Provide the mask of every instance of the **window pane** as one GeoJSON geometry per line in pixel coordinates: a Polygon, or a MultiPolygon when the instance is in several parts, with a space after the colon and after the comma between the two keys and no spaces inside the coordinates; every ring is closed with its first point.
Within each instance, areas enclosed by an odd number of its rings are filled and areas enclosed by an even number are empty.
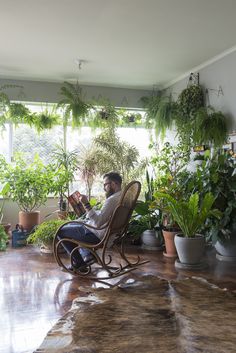
{"type": "Polygon", "coordinates": [[[59,143],[63,140],[63,130],[62,126],[56,126],[49,130],[44,131],[39,134],[32,128],[23,124],[21,124],[14,129],[13,134],[13,154],[17,152],[23,152],[27,161],[32,162],[35,154],[38,154],[43,161],[47,163],[49,160],[50,155],[55,145],[59,143]]]}
{"type": "Polygon", "coordinates": [[[3,154],[6,159],[8,160],[10,159],[9,154],[9,124],[6,124],[4,130],[0,131],[0,154],[3,154]]]}

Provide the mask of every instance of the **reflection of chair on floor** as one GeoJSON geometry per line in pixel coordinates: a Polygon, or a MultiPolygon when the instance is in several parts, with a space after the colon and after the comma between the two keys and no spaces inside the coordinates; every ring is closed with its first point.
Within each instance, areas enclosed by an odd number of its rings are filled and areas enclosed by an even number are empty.
{"type": "MultiPolygon", "coordinates": [[[[67,223],[83,224],[89,229],[102,229],[107,228],[104,236],[98,244],[91,244],[68,238],[64,238],[60,240],[57,236],[58,232],[61,228],[58,229],[54,239],[54,252],[55,258],[58,264],[70,273],[75,274],[75,273],[68,268],[63,261],[63,255],[60,254],[59,249],[63,242],[70,242],[76,245],[73,252],[81,248],[87,248],[95,258],[99,269],[105,270],[107,274],[104,278],[99,276],[99,279],[117,277],[133,270],[139,266],[149,261],[143,261],[138,257],[135,262],[131,262],[126,256],[124,242],[130,218],[135,207],[141,188],[141,184],[137,181],[133,181],[126,186],[122,193],[119,203],[109,221],[101,228],[96,228],[80,221],[71,221],[67,223]],[[119,256],[115,256],[116,262],[109,252],[114,253],[112,252],[116,249],[119,256]],[[117,258],[120,262],[117,266],[117,258]]],[[[92,274],[92,269],[91,265],[87,265],[86,270],[81,271],[77,270],[75,275],[85,276],[88,278],[95,278],[96,274],[92,274]]],[[[71,259],[71,254],[70,255],[70,261],[71,259]]]]}

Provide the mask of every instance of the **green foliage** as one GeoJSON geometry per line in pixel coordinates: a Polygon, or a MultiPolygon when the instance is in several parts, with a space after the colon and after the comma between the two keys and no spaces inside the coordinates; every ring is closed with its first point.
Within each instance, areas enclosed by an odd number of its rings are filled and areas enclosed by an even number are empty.
{"type": "Polygon", "coordinates": [[[24,123],[27,121],[27,117],[31,115],[30,111],[24,104],[20,103],[10,103],[8,107],[8,109],[5,115],[6,116],[6,120],[11,122],[16,125],[21,124],[19,123],[24,123]]]}
{"type": "Polygon", "coordinates": [[[182,91],[179,96],[178,99],[179,112],[182,117],[186,120],[188,120],[195,117],[195,115],[200,108],[204,106],[204,96],[202,87],[199,85],[191,85],[182,91]]]}
{"type": "Polygon", "coordinates": [[[174,199],[170,194],[157,192],[154,196],[157,198],[161,198],[165,200],[167,205],[167,209],[172,215],[174,219],[177,223],[183,233],[184,237],[195,237],[197,232],[199,231],[204,224],[207,218],[212,216],[220,218],[221,212],[216,209],[212,209],[214,202],[214,196],[210,193],[206,193],[203,198],[201,204],[199,201],[199,193],[193,193],[187,201],[181,201],[174,199]]]}
{"type": "Polygon", "coordinates": [[[78,169],[81,179],[85,182],[86,190],[86,196],[87,194],[89,201],[91,197],[92,186],[97,175],[99,173],[97,164],[100,159],[100,150],[94,144],[90,144],[88,147],[80,146],[80,150],[78,156],[78,169]]]}
{"type": "Polygon", "coordinates": [[[74,174],[78,167],[78,153],[76,150],[72,151],[66,151],[62,145],[57,144],[51,154],[51,167],[52,173],[54,170],[54,181],[52,191],[55,195],[62,196],[66,193],[68,197],[70,193],[70,185],[74,179],[74,174]]]}
{"type": "Polygon", "coordinates": [[[107,128],[98,136],[92,141],[95,143],[98,149],[96,153],[97,153],[97,169],[99,174],[103,174],[111,170],[119,172],[123,176],[123,180],[124,184],[128,183],[133,177],[135,169],[138,165],[138,161],[139,153],[137,148],[123,141],[121,141],[114,128],[107,128]]]}
{"type": "Polygon", "coordinates": [[[168,142],[166,142],[161,150],[155,150],[155,146],[151,145],[151,148],[155,151],[156,155],[151,158],[151,164],[154,170],[155,177],[154,184],[154,189],[164,192],[167,191],[173,195],[177,196],[179,191],[177,185],[177,180],[178,176],[186,167],[189,160],[189,150],[184,148],[186,147],[179,143],[176,147],[172,145],[168,142]]]}
{"type": "Polygon", "coordinates": [[[213,108],[209,107],[207,108],[202,108],[197,112],[196,117],[196,121],[195,128],[193,134],[193,142],[197,145],[205,144],[212,145],[216,147],[220,147],[227,142],[229,128],[229,124],[226,117],[221,111],[215,112],[213,108]]]}
{"type": "Polygon", "coordinates": [[[5,231],[3,226],[1,224],[0,226],[0,251],[5,251],[6,249],[8,237],[5,231]]]}
{"type": "Polygon", "coordinates": [[[166,130],[171,128],[173,125],[176,113],[177,106],[175,102],[172,101],[172,96],[167,97],[163,95],[164,94],[159,92],[157,95],[153,95],[150,97],[144,97],[141,99],[146,110],[146,126],[149,128],[154,128],[157,136],[161,135],[162,139],[165,136],[166,130]]]}
{"type": "Polygon", "coordinates": [[[82,98],[82,92],[81,88],[78,83],[74,85],[68,82],[64,82],[64,85],[60,88],[60,93],[63,97],[63,99],[58,103],[57,107],[59,108],[63,108],[64,110],[64,125],[67,125],[70,120],[71,117],[73,119],[71,120],[72,126],[76,127],[80,127],[83,121],[84,122],[88,114],[91,107],[91,105],[85,102],[82,98]]]}
{"type": "Polygon", "coordinates": [[[208,238],[215,242],[216,240],[225,241],[236,241],[236,172],[235,159],[227,152],[216,153],[212,158],[206,157],[195,173],[189,173],[182,183],[183,194],[188,195],[194,192],[198,192],[202,198],[205,192],[211,192],[214,196],[215,200],[213,205],[223,213],[220,219],[212,219],[207,221],[205,231],[208,238]]]}
{"type": "Polygon", "coordinates": [[[61,115],[57,114],[57,110],[56,105],[53,105],[49,110],[48,106],[39,113],[33,113],[28,115],[25,120],[25,123],[36,128],[37,132],[39,133],[46,129],[50,129],[54,126],[60,123],[60,116],[61,115]]]}
{"type": "Polygon", "coordinates": [[[27,240],[28,243],[32,243],[38,245],[43,245],[41,244],[47,245],[51,245],[53,241],[54,236],[58,228],[66,222],[67,221],[59,220],[50,220],[42,223],[38,226],[34,232],[30,234],[27,240]]]}
{"type": "Polygon", "coordinates": [[[5,167],[0,176],[0,180],[4,185],[5,194],[18,204],[21,210],[28,212],[30,212],[38,208],[46,202],[48,194],[51,190],[53,182],[53,175],[52,171],[50,167],[44,165],[38,156],[35,156],[34,161],[28,165],[20,155],[16,156],[14,164],[6,164],[5,167]]]}
{"type": "Polygon", "coordinates": [[[108,99],[100,99],[97,103],[96,101],[97,106],[96,107],[90,115],[89,117],[88,124],[92,129],[97,128],[114,128],[119,125],[119,119],[120,119],[118,110],[115,107],[108,99]]]}

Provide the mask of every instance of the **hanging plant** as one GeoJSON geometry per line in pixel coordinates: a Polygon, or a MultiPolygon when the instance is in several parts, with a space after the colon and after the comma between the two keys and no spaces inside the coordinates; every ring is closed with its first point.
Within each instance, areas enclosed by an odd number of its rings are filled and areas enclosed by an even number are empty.
{"type": "Polygon", "coordinates": [[[7,120],[11,122],[16,125],[27,122],[27,118],[29,117],[31,113],[30,111],[24,104],[20,103],[10,103],[10,104],[7,111],[5,115],[7,120]]]}
{"type": "Polygon", "coordinates": [[[220,111],[216,111],[211,107],[210,107],[200,109],[196,115],[196,119],[195,128],[193,135],[193,139],[196,144],[208,144],[216,147],[220,147],[227,142],[228,135],[229,131],[229,119],[220,111]]]}
{"type": "Polygon", "coordinates": [[[97,107],[94,111],[90,116],[88,121],[88,125],[92,128],[102,128],[113,127],[118,126],[119,120],[119,116],[118,112],[113,104],[111,104],[109,100],[102,99],[102,102],[100,99],[100,102],[96,102],[97,107]]]}
{"type": "Polygon", "coordinates": [[[167,129],[170,129],[173,125],[175,118],[177,110],[177,105],[174,101],[173,103],[171,96],[169,97],[163,97],[160,101],[159,107],[156,118],[155,123],[155,130],[158,135],[161,135],[162,138],[164,138],[167,129]]]}
{"type": "Polygon", "coordinates": [[[185,119],[193,118],[196,113],[200,108],[204,106],[204,95],[202,87],[199,85],[191,85],[182,91],[179,96],[177,101],[180,115],[185,119]]]}
{"type": "Polygon", "coordinates": [[[49,109],[46,105],[46,107],[42,112],[38,113],[33,113],[27,116],[27,118],[25,122],[31,126],[31,127],[35,127],[38,133],[46,129],[50,129],[57,124],[59,124],[60,120],[60,116],[56,111],[57,109],[55,105],[52,105],[51,109],[49,109]]]}
{"type": "Polygon", "coordinates": [[[157,136],[161,135],[163,139],[164,135],[165,137],[166,130],[171,128],[173,124],[177,110],[177,104],[172,101],[172,96],[164,96],[162,92],[158,92],[158,94],[149,98],[145,97],[141,98],[146,109],[146,126],[149,128],[154,128],[157,136]]]}
{"type": "Polygon", "coordinates": [[[57,106],[59,108],[63,108],[64,110],[65,121],[63,122],[67,125],[70,119],[71,116],[72,118],[72,126],[76,127],[80,127],[82,122],[85,121],[86,117],[89,113],[89,109],[92,108],[90,104],[86,103],[82,98],[82,90],[78,83],[74,85],[68,82],[64,82],[64,85],[60,88],[60,93],[64,98],[60,100],[57,106]]]}
{"type": "Polygon", "coordinates": [[[122,121],[125,123],[121,126],[134,126],[132,127],[142,126],[143,121],[142,120],[142,115],[139,113],[126,113],[124,116],[123,114],[122,121]]]}
{"type": "Polygon", "coordinates": [[[161,94],[162,93],[158,92],[149,97],[142,97],[141,100],[142,103],[144,108],[146,111],[146,127],[148,128],[152,128],[154,123],[156,119],[157,114],[159,109],[161,98],[161,94]]]}

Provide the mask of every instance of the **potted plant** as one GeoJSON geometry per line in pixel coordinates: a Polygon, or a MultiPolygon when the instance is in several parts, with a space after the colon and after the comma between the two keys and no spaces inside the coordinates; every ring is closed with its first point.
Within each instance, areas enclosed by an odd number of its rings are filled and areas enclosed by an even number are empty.
{"type": "Polygon", "coordinates": [[[40,223],[40,213],[38,208],[46,202],[48,195],[51,191],[54,179],[54,175],[51,166],[45,166],[37,155],[35,156],[34,160],[31,164],[27,164],[20,155],[16,156],[13,164],[6,164],[5,168],[0,175],[0,179],[4,186],[5,193],[15,202],[17,203],[20,209],[19,216],[19,224],[26,230],[31,230],[33,226],[40,223]]]}
{"type": "Polygon", "coordinates": [[[236,171],[235,160],[230,154],[222,149],[215,152],[213,156],[207,155],[205,153],[205,159],[202,164],[194,173],[190,173],[182,184],[183,192],[185,195],[197,192],[202,195],[207,192],[211,192],[215,198],[214,207],[220,210],[222,214],[221,218],[212,218],[207,220],[204,231],[207,241],[215,246],[217,251],[217,258],[220,260],[235,261],[236,257],[236,171]]]}
{"type": "MultiPolygon", "coordinates": [[[[157,192],[155,196],[166,200],[167,206],[173,218],[177,223],[181,231],[181,233],[175,235],[175,243],[180,263],[188,266],[186,267],[196,269],[201,266],[201,261],[204,253],[205,243],[205,239],[203,235],[198,234],[198,233],[204,225],[207,219],[212,216],[218,218],[221,216],[221,211],[212,208],[215,200],[214,196],[210,193],[205,194],[201,202],[200,202],[198,193],[192,194],[188,200],[176,200],[170,194],[157,192]]],[[[178,268],[178,260],[176,263],[178,268]]]]}
{"type": "Polygon", "coordinates": [[[78,82],[74,85],[70,83],[65,81],[63,85],[60,90],[60,93],[63,97],[59,102],[57,106],[59,108],[63,108],[64,110],[64,125],[67,125],[71,117],[72,121],[72,126],[76,127],[80,127],[81,126],[81,122],[85,120],[86,116],[89,112],[89,109],[92,108],[90,104],[86,103],[83,99],[82,94],[82,90],[78,83],[78,82]]]}
{"type": "Polygon", "coordinates": [[[41,246],[40,247],[41,252],[48,253],[52,253],[52,245],[54,237],[55,234],[58,228],[65,223],[65,220],[57,220],[53,220],[45,221],[36,227],[34,231],[31,233],[27,239],[27,243],[31,243],[37,245],[41,246]]]}
{"type": "Polygon", "coordinates": [[[69,197],[70,191],[70,186],[75,178],[74,174],[78,168],[78,153],[76,150],[70,151],[65,150],[63,145],[58,144],[55,147],[51,155],[51,165],[54,172],[54,181],[51,190],[53,194],[59,197],[59,211],[62,216],[65,216],[68,212],[68,202],[64,199],[69,197]]]}
{"type": "Polygon", "coordinates": [[[138,201],[135,210],[136,214],[135,221],[130,229],[131,231],[133,227],[133,232],[137,235],[141,236],[142,244],[143,248],[151,250],[162,249],[163,241],[159,224],[160,218],[159,210],[153,209],[149,206],[152,204],[148,201],[138,201]]]}
{"type": "MultiPolygon", "coordinates": [[[[189,160],[189,149],[184,147],[181,143],[176,146],[173,146],[167,141],[161,149],[156,151],[155,155],[152,157],[151,161],[156,177],[154,182],[155,190],[163,192],[167,192],[171,194],[174,198],[180,198],[182,194],[180,185],[182,183],[177,182],[180,174],[185,167],[189,160]]],[[[158,199],[154,198],[154,203],[156,208],[161,210],[161,216],[162,232],[165,242],[165,250],[163,253],[165,257],[172,258],[176,258],[177,256],[176,248],[174,243],[174,239],[175,235],[179,230],[178,226],[171,215],[166,208],[166,202],[162,199],[158,199]]]]}

